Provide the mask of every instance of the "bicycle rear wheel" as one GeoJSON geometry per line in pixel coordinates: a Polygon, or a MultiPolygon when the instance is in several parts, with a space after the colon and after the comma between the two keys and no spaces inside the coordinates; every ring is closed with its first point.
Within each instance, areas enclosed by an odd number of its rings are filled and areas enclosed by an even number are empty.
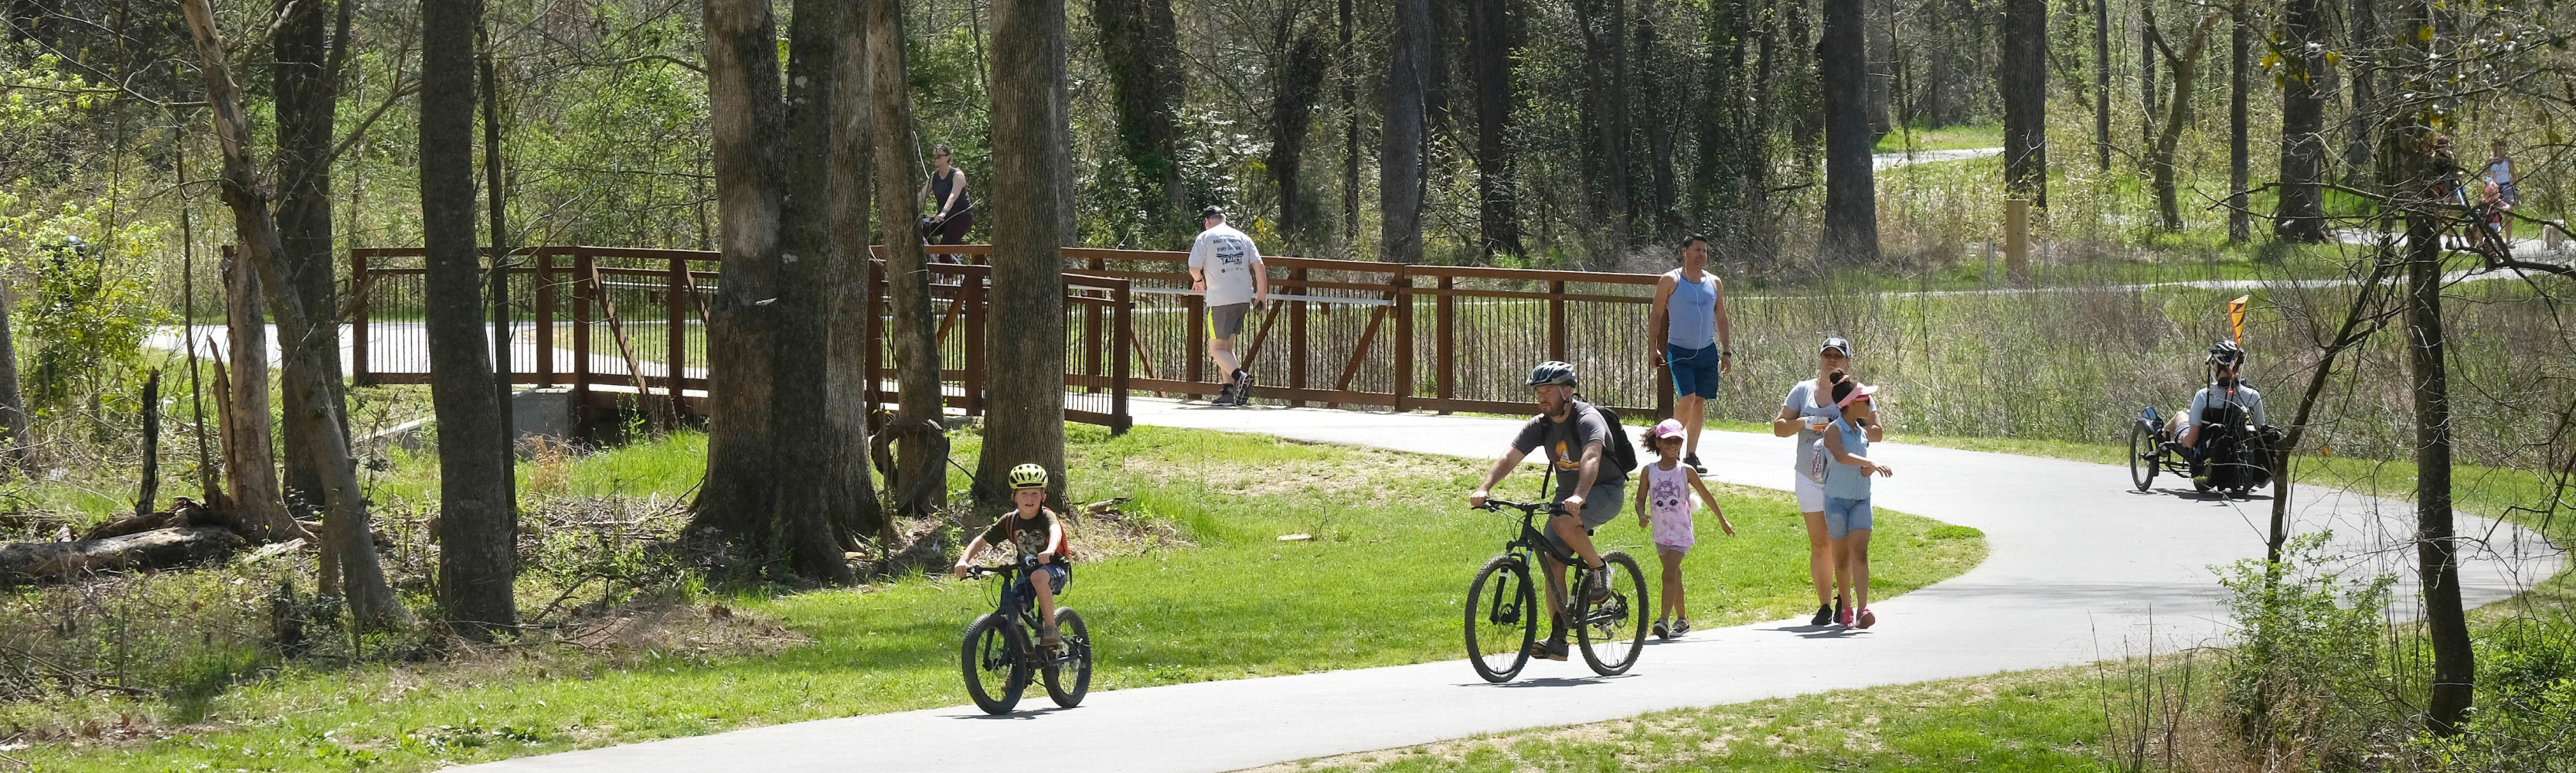
{"type": "Polygon", "coordinates": [[[1000,614],[984,614],[966,628],[960,652],[962,677],[970,697],[981,710],[994,715],[1006,714],[1014,709],[1029,681],[1029,669],[1016,654],[1019,644],[1012,622],[1000,614]]]}
{"type": "Polygon", "coordinates": [[[1508,554],[1490,559],[1475,575],[1464,604],[1464,640],[1470,662],[1480,677],[1495,684],[1510,680],[1526,665],[1539,614],[1526,565],[1508,554]]]}
{"type": "Polygon", "coordinates": [[[1618,675],[1633,666],[1641,652],[1647,629],[1647,616],[1652,605],[1637,563],[1625,553],[1613,551],[1602,555],[1610,589],[1610,595],[1599,603],[1585,603],[1579,590],[1569,594],[1575,597],[1573,616],[1576,635],[1585,660],[1596,673],[1603,676],[1618,675]]]}
{"type": "Polygon", "coordinates": [[[2145,420],[2138,420],[2133,425],[2129,440],[2129,465],[2133,483],[2138,491],[2148,491],[2161,466],[2161,444],[2154,431],[2145,420]]]}
{"type": "Polygon", "coordinates": [[[1045,685],[1051,699],[1060,707],[1069,708],[1077,706],[1086,694],[1092,673],[1092,653],[1086,624],[1074,610],[1060,607],[1056,611],[1056,623],[1068,653],[1060,660],[1052,660],[1042,671],[1045,685]]]}

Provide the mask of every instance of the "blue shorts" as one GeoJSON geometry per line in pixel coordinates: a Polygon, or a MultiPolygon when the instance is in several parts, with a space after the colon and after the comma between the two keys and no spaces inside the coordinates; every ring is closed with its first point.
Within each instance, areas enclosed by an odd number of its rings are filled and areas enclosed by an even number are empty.
{"type": "Polygon", "coordinates": [[[1843,539],[1853,530],[1869,530],[1873,528],[1871,499],[1849,499],[1827,496],[1822,514],[1827,527],[1827,536],[1832,539],[1843,539]]]}
{"type": "Polygon", "coordinates": [[[1666,349],[1667,363],[1674,385],[1676,397],[1697,397],[1710,400],[1716,397],[1721,375],[1720,367],[1721,359],[1720,350],[1715,345],[1697,349],[1689,349],[1667,343],[1666,349]]]}
{"type": "MultiPolygon", "coordinates": [[[[1036,570],[1049,576],[1051,593],[1060,595],[1071,580],[1069,570],[1061,563],[1051,563],[1038,566],[1036,570]]],[[[1034,589],[1028,577],[1022,577],[1014,586],[1015,592],[1024,598],[1033,598],[1034,589]]]]}

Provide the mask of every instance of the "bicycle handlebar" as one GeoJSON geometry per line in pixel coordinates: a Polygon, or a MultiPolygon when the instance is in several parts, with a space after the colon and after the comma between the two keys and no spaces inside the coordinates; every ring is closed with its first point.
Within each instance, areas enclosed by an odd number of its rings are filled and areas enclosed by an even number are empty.
{"type": "Polygon", "coordinates": [[[1543,509],[1552,514],[1563,513],[1562,503],[1525,503],[1489,498],[1482,509],[1490,511],[1497,511],[1504,507],[1514,508],[1522,511],[1526,514],[1535,513],[1543,509]]]}

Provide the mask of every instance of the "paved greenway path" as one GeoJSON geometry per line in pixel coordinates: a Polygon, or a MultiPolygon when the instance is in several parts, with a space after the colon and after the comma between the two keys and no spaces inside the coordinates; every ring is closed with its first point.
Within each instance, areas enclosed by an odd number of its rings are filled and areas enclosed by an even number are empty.
{"type": "MultiPolygon", "coordinates": [[[[1889,444],[1881,455],[1901,471],[1876,489],[1879,505],[1985,531],[1990,551],[1985,563],[1956,578],[1875,604],[1879,626],[1850,634],[1807,627],[1802,619],[1702,631],[1677,641],[1651,644],[1628,676],[1596,679],[1579,661],[1536,661],[1513,684],[1486,685],[1459,659],[1405,666],[1095,692],[1078,709],[1056,710],[1037,692],[1020,705],[1050,707],[993,719],[968,706],[816,721],[493,763],[485,771],[945,771],[1021,759],[1062,771],[1219,771],[1531,727],[1601,721],[1657,710],[2091,662],[2147,646],[2199,643],[2220,634],[2224,620],[2210,566],[2260,555],[2267,502],[2231,503],[2128,490],[2125,470],[2083,463],[1889,444]]],[[[1297,440],[1489,458],[1505,446],[1516,421],[1302,409],[1222,409],[1140,398],[1135,409],[1140,424],[1256,432],[1297,440]]],[[[2464,572],[2471,605],[2497,600],[2556,571],[2562,556],[2527,531],[2464,515],[2459,527],[2478,544],[2464,572]]],[[[2299,508],[2302,529],[2330,527],[2388,571],[2403,571],[2406,515],[2403,504],[2315,490],[2326,497],[2299,508]]],[[[1776,488],[1788,486],[1792,440],[1715,431],[1703,439],[1703,455],[1720,481],[1776,488]]],[[[1499,518],[1463,509],[1459,523],[1503,535],[1499,518]]],[[[1509,495],[1534,491],[1535,468],[1506,483],[1509,495]]],[[[1455,567],[1462,595],[1474,566],[1455,567]]]]}

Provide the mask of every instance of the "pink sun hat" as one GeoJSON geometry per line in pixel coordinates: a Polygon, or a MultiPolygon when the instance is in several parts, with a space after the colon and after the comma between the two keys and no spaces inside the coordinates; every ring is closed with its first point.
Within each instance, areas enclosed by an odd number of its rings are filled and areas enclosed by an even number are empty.
{"type": "Polygon", "coordinates": [[[1669,438],[1680,438],[1685,436],[1684,428],[1677,420],[1668,418],[1655,425],[1652,429],[1653,436],[1658,440],[1669,438]]]}

